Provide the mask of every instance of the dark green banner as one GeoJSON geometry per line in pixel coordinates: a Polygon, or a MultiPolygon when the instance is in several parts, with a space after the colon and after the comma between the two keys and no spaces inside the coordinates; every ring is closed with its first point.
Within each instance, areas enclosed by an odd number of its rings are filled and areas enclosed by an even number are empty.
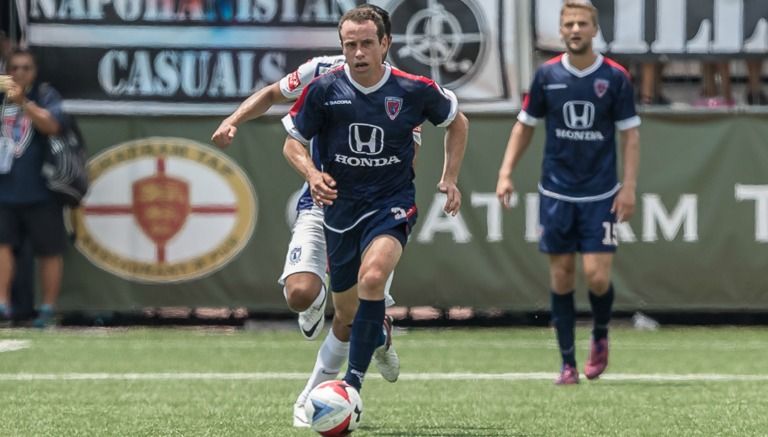
{"type": "MultiPolygon", "coordinates": [[[[282,292],[276,281],[281,272],[290,233],[290,199],[303,183],[282,158],[283,129],[277,119],[255,121],[241,127],[233,145],[222,153],[206,143],[220,120],[216,118],[169,118],[79,117],[93,157],[94,188],[74,220],[79,242],[67,255],[61,308],[126,310],[154,306],[240,306],[262,310],[285,310],[282,292]]],[[[616,305],[618,309],[699,310],[768,310],[768,146],[768,117],[741,115],[646,115],[641,126],[641,165],[636,216],[619,230],[620,247],[615,262],[616,305]]],[[[494,197],[497,171],[514,118],[506,117],[474,117],[470,122],[470,140],[460,182],[464,200],[460,217],[448,218],[441,211],[442,202],[434,188],[442,169],[442,130],[427,127],[416,165],[419,219],[396,273],[392,292],[400,305],[467,306],[525,311],[548,308],[546,257],[537,250],[538,179],[544,130],[540,127],[516,174],[517,200],[515,208],[503,211],[494,197]]],[[[580,285],[579,298],[586,303],[586,290],[580,285]]]]}

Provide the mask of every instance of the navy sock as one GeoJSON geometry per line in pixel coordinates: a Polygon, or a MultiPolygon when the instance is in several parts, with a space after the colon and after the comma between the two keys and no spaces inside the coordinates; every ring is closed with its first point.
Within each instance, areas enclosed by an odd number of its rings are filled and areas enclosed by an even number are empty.
{"type": "Polygon", "coordinates": [[[370,364],[375,349],[383,343],[382,338],[383,334],[382,329],[385,312],[385,300],[373,301],[360,299],[358,309],[354,320],[350,339],[349,362],[344,381],[353,386],[359,391],[362,385],[365,374],[370,364]]]}
{"type": "Polygon", "coordinates": [[[574,292],[572,291],[562,296],[551,291],[551,300],[552,322],[556,330],[557,338],[562,357],[563,363],[576,367],[574,342],[575,332],[575,315],[574,292]]]}
{"type": "Polygon", "coordinates": [[[590,289],[589,298],[594,319],[593,334],[593,339],[596,341],[607,338],[608,330],[608,325],[610,321],[614,296],[614,291],[611,283],[607,292],[601,296],[596,295],[590,289]]]}

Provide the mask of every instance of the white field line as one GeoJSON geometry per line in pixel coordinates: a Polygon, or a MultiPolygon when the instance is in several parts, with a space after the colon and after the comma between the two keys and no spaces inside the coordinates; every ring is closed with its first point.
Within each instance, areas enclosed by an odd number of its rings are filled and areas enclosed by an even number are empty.
{"type": "Polygon", "coordinates": [[[29,348],[30,342],[26,340],[0,340],[0,353],[5,352],[9,352],[29,348]]]}
{"type": "MultiPolygon", "coordinates": [[[[46,340],[46,345],[64,345],[68,350],[75,342],[81,342],[91,348],[114,348],[113,342],[119,342],[121,348],[130,350],[195,349],[263,349],[286,350],[317,349],[317,343],[302,341],[278,340],[228,340],[224,342],[216,342],[215,338],[199,337],[188,340],[130,339],[131,340],[104,338],[46,340]]],[[[555,339],[537,340],[485,340],[481,339],[435,340],[413,339],[395,336],[395,341],[399,349],[412,348],[420,350],[435,349],[512,349],[557,350],[558,346],[555,339]]],[[[708,350],[731,351],[764,350],[768,349],[768,341],[728,341],[724,340],[694,341],[682,339],[669,342],[639,341],[623,341],[619,339],[611,342],[612,350],[685,351],[697,351],[708,350]]],[[[589,344],[587,340],[577,341],[577,348],[589,349],[589,344]]]]}
{"type": "MultiPolygon", "coordinates": [[[[250,380],[254,381],[275,380],[304,380],[309,376],[304,373],[275,372],[235,373],[169,373],[0,373],[0,381],[98,381],[103,380],[138,381],[221,380],[250,380]]],[[[768,375],[740,374],[645,374],[618,373],[602,375],[600,379],[612,381],[678,382],[768,382],[768,375]]],[[[449,381],[458,380],[475,381],[480,380],[503,381],[523,381],[554,380],[557,374],[545,372],[525,372],[521,373],[406,373],[400,375],[400,380],[421,381],[449,381]]],[[[370,377],[381,378],[373,373],[370,377]]]]}

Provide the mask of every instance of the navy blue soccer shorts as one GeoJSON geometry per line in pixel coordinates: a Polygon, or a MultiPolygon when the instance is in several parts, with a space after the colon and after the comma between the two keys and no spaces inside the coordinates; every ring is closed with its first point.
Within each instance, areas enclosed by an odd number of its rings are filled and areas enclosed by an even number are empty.
{"type": "Polygon", "coordinates": [[[551,254],[610,252],[615,252],[618,244],[616,233],[616,216],[611,211],[615,195],[603,200],[588,202],[573,202],[560,200],[541,194],[539,201],[539,217],[541,233],[539,243],[540,252],[551,254]]]}
{"type": "Polygon", "coordinates": [[[376,237],[384,235],[391,235],[399,241],[403,248],[405,248],[408,237],[417,220],[417,211],[415,205],[410,207],[384,208],[369,216],[358,223],[352,228],[340,233],[325,227],[326,248],[328,256],[331,285],[331,290],[335,292],[343,292],[357,284],[362,255],[369,245],[376,237]]]}

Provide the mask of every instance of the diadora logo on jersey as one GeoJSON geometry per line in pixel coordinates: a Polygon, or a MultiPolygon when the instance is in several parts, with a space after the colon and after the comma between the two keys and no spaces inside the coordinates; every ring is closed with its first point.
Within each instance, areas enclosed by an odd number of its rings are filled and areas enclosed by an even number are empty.
{"type": "Polygon", "coordinates": [[[391,120],[395,120],[401,109],[403,103],[403,99],[398,97],[385,97],[385,106],[386,112],[388,116],[391,120]]]}
{"type": "Polygon", "coordinates": [[[353,101],[346,99],[341,99],[337,100],[332,100],[325,103],[325,106],[346,105],[351,105],[353,101]]]}
{"type": "Polygon", "coordinates": [[[610,82],[608,80],[604,79],[596,79],[594,82],[594,90],[598,98],[602,98],[606,93],[609,87],[610,82]]]}
{"type": "Polygon", "coordinates": [[[564,89],[568,88],[567,84],[548,84],[544,85],[544,87],[545,90],[551,90],[564,89]]]}
{"type": "Polygon", "coordinates": [[[390,58],[395,66],[411,73],[426,76],[449,88],[456,88],[470,80],[483,63],[488,49],[489,31],[492,27],[487,23],[483,11],[474,0],[392,0],[385,7],[391,14],[393,40],[390,58]],[[433,49],[440,46],[440,50],[433,49]]]}
{"type": "Polygon", "coordinates": [[[92,159],[88,165],[92,186],[81,207],[73,213],[73,224],[77,231],[76,248],[95,265],[122,278],[139,282],[160,283],[188,281],[207,275],[225,266],[246,246],[253,232],[257,215],[256,195],[250,181],[236,163],[225,155],[207,146],[183,138],[161,138],[155,137],[132,141],[109,148],[92,159]]]}
{"type": "Polygon", "coordinates": [[[384,131],[381,127],[373,125],[360,123],[353,123],[349,125],[349,144],[352,151],[359,154],[372,155],[378,155],[383,151],[384,145],[384,131]]]}
{"type": "Polygon", "coordinates": [[[596,130],[587,130],[593,127],[595,116],[595,107],[593,103],[588,101],[567,101],[563,107],[563,119],[566,126],[573,130],[563,129],[555,129],[555,133],[557,137],[563,139],[592,141],[603,140],[604,138],[601,132],[596,130]]]}

